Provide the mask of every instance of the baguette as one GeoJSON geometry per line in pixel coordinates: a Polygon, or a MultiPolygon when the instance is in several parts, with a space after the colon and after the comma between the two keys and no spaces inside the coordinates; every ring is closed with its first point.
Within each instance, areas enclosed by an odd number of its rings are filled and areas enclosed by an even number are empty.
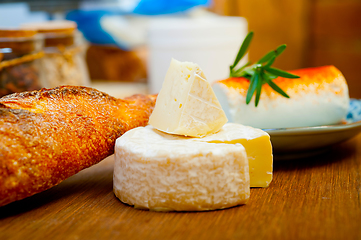
{"type": "Polygon", "coordinates": [[[64,86],[51,89],[44,89],[36,91],[13,94],[0,98],[0,206],[25,198],[50,188],[83,169],[94,165],[114,152],[115,140],[127,131],[135,127],[147,125],[149,117],[154,107],[156,98],[152,96],[135,95],[123,100],[114,98],[93,88],[69,86],[64,86]]]}

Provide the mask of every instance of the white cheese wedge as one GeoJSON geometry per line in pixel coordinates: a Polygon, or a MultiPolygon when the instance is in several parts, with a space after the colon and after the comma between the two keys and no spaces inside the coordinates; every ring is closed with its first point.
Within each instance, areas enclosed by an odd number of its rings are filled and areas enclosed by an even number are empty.
{"type": "Polygon", "coordinates": [[[315,126],[334,124],[339,123],[345,119],[349,106],[349,102],[348,87],[345,78],[339,70],[333,66],[326,66],[322,67],[295,70],[290,72],[301,77],[297,79],[286,79],[279,77],[273,81],[291,97],[285,98],[276,92],[266,84],[263,85],[259,103],[256,108],[254,102],[255,95],[251,101],[247,106],[246,101],[247,92],[249,85],[249,81],[244,78],[231,78],[217,82],[212,86],[230,122],[242,124],[264,129],[273,128],[285,128],[315,126]]]}
{"type": "Polygon", "coordinates": [[[269,134],[259,129],[239,124],[227,123],[222,128],[220,131],[214,134],[208,135],[203,138],[193,138],[192,141],[197,141],[213,143],[241,144],[245,147],[248,159],[250,178],[250,187],[268,187],[272,180],[273,174],[273,160],[272,147],[269,134]]]}
{"type": "Polygon", "coordinates": [[[216,132],[228,121],[226,116],[209,83],[206,79],[203,72],[198,65],[190,62],[182,62],[172,59],[160,92],[157,98],[156,105],[148,122],[157,129],[169,133],[181,135],[198,137],[216,132]]]}
{"type": "Polygon", "coordinates": [[[148,209],[156,211],[201,211],[226,208],[247,203],[250,193],[248,160],[245,149],[241,144],[235,144],[213,143],[196,141],[192,138],[164,133],[157,130],[150,126],[132,129],[116,140],[113,182],[113,189],[115,194],[122,202],[132,205],[137,208],[148,209]]]}

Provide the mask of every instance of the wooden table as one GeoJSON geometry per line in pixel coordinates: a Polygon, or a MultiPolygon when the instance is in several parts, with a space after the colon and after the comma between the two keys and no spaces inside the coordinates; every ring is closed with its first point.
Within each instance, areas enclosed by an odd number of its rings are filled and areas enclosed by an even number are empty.
{"type": "MultiPolygon", "coordinates": [[[[166,213],[137,210],[120,202],[114,195],[112,191],[113,155],[98,164],[83,171],[64,181],[60,184],[44,192],[0,208],[0,240],[15,239],[55,239],[193,239],[199,240],[226,239],[256,240],[261,239],[361,239],[361,134],[351,140],[331,148],[329,152],[312,158],[278,162],[274,162],[274,179],[269,188],[251,188],[251,197],[248,204],[223,210],[206,212],[174,212],[166,213]]],[[[136,93],[147,93],[146,84],[109,83],[97,82],[92,86],[120,98],[136,93]]]]}
{"type": "Polygon", "coordinates": [[[77,174],[49,190],[31,197],[0,208],[0,239],[166,239],[312,239],[361,239],[361,134],[354,138],[332,148],[328,153],[312,158],[278,162],[274,162],[274,179],[269,188],[251,188],[251,197],[248,204],[223,210],[204,212],[173,212],[167,213],[138,210],[122,203],[115,197],[112,190],[113,156],[109,157],[100,163],[77,174]]]}

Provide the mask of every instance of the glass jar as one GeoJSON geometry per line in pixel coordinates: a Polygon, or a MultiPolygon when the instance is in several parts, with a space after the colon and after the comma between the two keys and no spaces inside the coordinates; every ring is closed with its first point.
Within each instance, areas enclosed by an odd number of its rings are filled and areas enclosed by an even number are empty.
{"type": "Polygon", "coordinates": [[[39,90],[42,86],[42,77],[40,69],[40,59],[45,55],[42,51],[43,43],[44,38],[35,31],[27,30],[4,30],[0,29],[0,97],[13,93],[26,91],[39,90]]]}
{"type": "Polygon", "coordinates": [[[47,88],[51,88],[63,85],[69,85],[86,86],[90,85],[90,81],[88,71],[85,60],[86,46],[81,34],[77,29],[76,23],[71,21],[48,21],[50,22],[24,24],[21,28],[35,30],[44,35],[45,41],[44,48],[45,56],[41,59],[42,69],[44,76],[42,84],[47,88]]]}

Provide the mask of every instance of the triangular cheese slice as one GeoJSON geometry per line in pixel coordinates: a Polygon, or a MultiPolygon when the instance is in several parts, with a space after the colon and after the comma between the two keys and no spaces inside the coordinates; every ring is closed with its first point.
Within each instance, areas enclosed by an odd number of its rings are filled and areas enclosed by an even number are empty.
{"type": "Polygon", "coordinates": [[[170,66],[168,70],[160,92],[157,98],[156,105],[149,120],[149,124],[161,131],[169,133],[188,136],[199,137],[216,132],[228,121],[226,116],[219,102],[216,97],[210,84],[206,79],[203,72],[198,65],[190,62],[182,62],[172,59],[170,66]]]}

